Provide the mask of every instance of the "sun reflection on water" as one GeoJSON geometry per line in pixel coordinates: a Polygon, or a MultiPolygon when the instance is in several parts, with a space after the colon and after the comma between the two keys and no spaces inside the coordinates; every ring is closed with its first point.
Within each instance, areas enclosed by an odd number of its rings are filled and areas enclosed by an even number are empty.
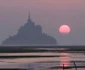
{"type": "Polygon", "coordinates": [[[63,64],[65,68],[66,67],[70,65],[70,54],[68,53],[60,53],[60,60],[61,58],[60,62],[60,66],[63,66],[63,64]]]}

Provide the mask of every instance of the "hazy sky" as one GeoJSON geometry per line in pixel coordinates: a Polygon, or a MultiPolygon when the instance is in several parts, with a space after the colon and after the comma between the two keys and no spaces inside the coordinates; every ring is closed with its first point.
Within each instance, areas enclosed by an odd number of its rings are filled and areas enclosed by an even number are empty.
{"type": "Polygon", "coordinates": [[[20,27],[21,26],[25,24],[28,18],[28,16],[29,10],[31,13],[31,17],[35,23],[41,25],[43,28],[43,32],[48,33],[50,35],[55,37],[58,42],[59,45],[85,45],[85,0],[0,0],[0,43],[7,38],[12,35],[16,34],[18,30],[20,27]],[[70,26],[71,28],[71,33],[67,35],[63,35],[58,32],[58,28],[63,24],[66,24],[70,26]]]}

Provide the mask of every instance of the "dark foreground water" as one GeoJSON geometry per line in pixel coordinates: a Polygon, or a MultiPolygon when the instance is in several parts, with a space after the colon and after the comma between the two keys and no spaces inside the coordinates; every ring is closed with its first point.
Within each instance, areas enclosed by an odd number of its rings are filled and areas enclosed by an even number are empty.
{"type": "MultiPolygon", "coordinates": [[[[48,54],[48,56],[53,55],[60,56],[58,57],[46,57],[42,58],[44,57],[41,58],[37,57],[39,58],[34,57],[36,58],[18,58],[10,59],[8,58],[4,59],[0,59],[0,68],[22,68],[34,70],[64,70],[62,69],[55,68],[53,69],[49,69],[52,67],[56,67],[63,66],[64,63],[64,67],[73,66],[74,66],[73,60],[74,62],[75,60],[76,66],[85,66],[85,57],[84,53],[62,53],[52,52],[48,52],[46,53],[4,53],[0,54],[1,57],[2,55],[5,56],[16,56],[14,55],[19,56],[19,55],[24,56],[28,56],[32,55],[32,56],[36,55],[40,55],[43,56],[43,55],[47,56],[48,54]]],[[[85,68],[78,68],[78,70],[85,70],[85,68]]],[[[76,70],[73,68],[71,69],[64,69],[67,70],[76,70]]]]}

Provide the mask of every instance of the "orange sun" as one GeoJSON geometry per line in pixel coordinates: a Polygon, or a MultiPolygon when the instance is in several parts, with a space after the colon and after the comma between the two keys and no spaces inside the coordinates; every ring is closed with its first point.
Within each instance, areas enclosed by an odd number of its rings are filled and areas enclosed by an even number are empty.
{"type": "Polygon", "coordinates": [[[69,34],[71,30],[69,26],[67,25],[61,25],[59,29],[59,32],[65,34],[69,34]]]}

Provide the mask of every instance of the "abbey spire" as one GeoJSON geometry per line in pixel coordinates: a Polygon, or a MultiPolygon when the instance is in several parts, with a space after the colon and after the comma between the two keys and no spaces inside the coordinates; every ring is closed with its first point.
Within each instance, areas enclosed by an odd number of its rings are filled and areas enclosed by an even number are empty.
{"type": "Polygon", "coordinates": [[[30,14],[30,11],[29,13],[27,22],[31,22],[30,21],[32,22],[30,14]]]}

